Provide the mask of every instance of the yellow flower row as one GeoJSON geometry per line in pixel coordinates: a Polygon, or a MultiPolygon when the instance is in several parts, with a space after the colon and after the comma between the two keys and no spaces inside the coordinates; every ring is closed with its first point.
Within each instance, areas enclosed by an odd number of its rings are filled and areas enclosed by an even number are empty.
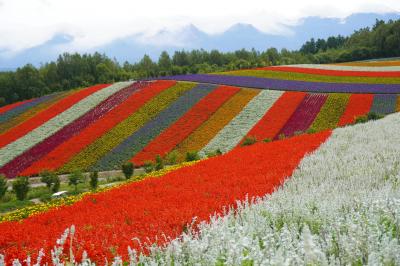
{"type": "Polygon", "coordinates": [[[317,132],[328,129],[332,129],[336,127],[341,116],[345,110],[351,94],[337,93],[328,94],[328,97],[317,116],[313,122],[310,128],[313,131],[317,132]]]}
{"type": "Polygon", "coordinates": [[[0,217],[0,222],[12,221],[16,221],[24,219],[32,216],[38,214],[48,211],[48,210],[58,208],[66,205],[70,205],[77,202],[81,200],[86,196],[104,192],[109,190],[128,185],[134,182],[137,182],[146,178],[159,177],[171,172],[180,168],[189,166],[194,164],[199,161],[194,161],[192,162],[186,162],[179,164],[167,167],[161,170],[149,173],[144,175],[138,176],[116,186],[100,188],[94,191],[85,192],[81,194],[73,196],[69,196],[64,198],[57,199],[47,203],[43,203],[25,207],[8,213],[0,217]]]}

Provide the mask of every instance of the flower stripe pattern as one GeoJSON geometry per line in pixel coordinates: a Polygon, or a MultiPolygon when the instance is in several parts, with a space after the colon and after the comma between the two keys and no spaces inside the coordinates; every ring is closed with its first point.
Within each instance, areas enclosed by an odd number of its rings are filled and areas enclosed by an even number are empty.
{"type": "Polygon", "coordinates": [[[374,97],[373,103],[371,107],[370,112],[373,112],[379,114],[387,114],[395,112],[397,100],[397,95],[393,94],[394,95],[375,94],[374,97]]]}
{"type": "Polygon", "coordinates": [[[251,129],[264,115],[284,92],[278,91],[269,91],[263,90],[247,104],[245,108],[228,124],[200,151],[200,155],[204,157],[208,154],[214,152],[219,149],[222,152],[227,152],[234,148],[251,129]]]}
{"type": "Polygon", "coordinates": [[[73,91],[72,94],[68,95],[55,103],[53,105],[27,120],[4,133],[0,135],[0,148],[21,137],[42,124],[69,108],[84,98],[93,93],[99,90],[104,88],[109,85],[104,84],[87,88],[79,91],[73,91]]]}
{"type": "Polygon", "coordinates": [[[393,71],[397,72],[400,71],[400,66],[397,65],[393,66],[378,66],[380,67],[372,66],[353,66],[338,64],[339,65],[331,64],[298,64],[294,65],[289,65],[293,67],[310,68],[317,69],[330,70],[359,71],[378,72],[380,71],[384,72],[393,71]]]}
{"type": "Polygon", "coordinates": [[[23,104],[30,102],[35,99],[31,99],[23,101],[22,101],[11,104],[4,106],[0,107],[0,115],[9,111],[23,104]]]}
{"type": "Polygon", "coordinates": [[[184,140],[178,144],[174,151],[177,157],[177,161],[180,162],[185,160],[185,154],[190,151],[199,151],[210,142],[212,138],[230,122],[235,116],[239,114],[242,110],[260,91],[253,89],[242,89],[234,95],[226,102],[206,121],[184,140]]]}
{"type": "Polygon", "coordinates": [[[140,88],[130,95],[129,98],[102,117],[92,123],[81,132],[61,144],[44,157],[30,166],[21,173],[23,176],[37,174],[44,169],[55,170],[59,169],[75,155],[93,142],[132,114],[142,105],[153,97],[154,97],[162,91],[176,84],[174,81],[157,81],[147,85],[145,88],[140,88]]]}
{"type": "Polygon", "coordinates": [[[307,93],[301,92],[285,92],[260,120],[247,134],[248,137],[253,137],[257,140],[274,139],[274,138],[287,122],[292,115],[303,100],[307,93]]]}
{"type": "Polygon", "coordinates": [[[296,110],[289,119],[285,125],[279,132],[275,138],[276,139],[283,137],[289,137],[299,133],[304,133],[311,125],[318,114],[320,110],[324,104],[327,98],[327,94],[307,94],[301,103],[296,110]]]}
{"type": "Polygon", "coordinates": [[[28,101],[8,111],[1,114],[0,115],[0,123],[3,123],[15,117],[40,104],[50,100],[55,97],[59,95],[61,93],[56,93],[48,95],[28,101]]]}
{"type": "Polygon", "coordinates": [[[11,161],[0,168],[0,172],[4,173],[6,176],[13,177],[15,176],[28,167],[36,161],[41,159],[53,149],[67,140],[71,137],[77,134],[91,123],[95,121],[111,110],[117,105],[124,101],[131,93],[145,85],[146,84],[137,82],[115,93],[103,101],[98,105],[71,123],[62,128],[58,131],[41,142],[34,146],[15,158],[11,161]]]}
{"type": "Polygon", "coordinates": [[[176,80],[198,82],[244,87],[264,89],[282,90],[291,91],[319,92],[324,93],[332,92],[341,93],[387,93],[391,94],[396,93],[400,93],[400,84],[379,84],[357,83],[344,83],[322,82],[315,82],[291,80],[285,80],[268,78],[264,78],[248,76],[234,76],[210,74],[191,74],[187,75],[181,75],[165,77],[162,79],[167,79],[176,80]]]}
{"type": "MultiPolygon", "coordinates": [[[[320,75],[312,73],[302,73],[294,72],[274,71],[273,67],[272,69],[268,70],[239,70],[219,73],[217,74],[223,75],[242,76],[246,76],[264,78],[284,80],[299,81],[314,82],[335,83],[339,84],[344,83],[385,84],[400,84],[400,72],[384,72],[387,73],[392,73],[397,74],[392,77],[372,76],[363,77],[357,76],[348,76],[320,75]]],[[[376,74],[380,72],[370,72],[376,74]]],[[[311,70],[316,71],[315,68],[311,70]]]]}
{"type": "Polygon", "coordinates": [[[127,138],[120,144],[111,150],[93,165],[90,169],[99,171],[107,169],[119,169],[124,162],[130,159],[139,152],[150,142],[179,119],[203,98],[214,90],[216,86],[211,85],[199,84],[194,88],[186,92],[174,102],[161,112],[153,119],[147,123],[137,131],[127,138]]]}
{"type": "Polygon", "coordinates": [[[373,102],[374,96],[373,94],[352,94],[349,99],[346,109],[341,117],[339,121],[338,126],[342,127],[343,126],[354,123],[356,118],[360,116],[364,115],[368,113],[371,107],[373,102]]]}
{"type": "Polygon", "coordinates": [[[4,122],[0,123],[0,134],[4,134],[5,133],[14,127],[33,117],[44,110],[45,110],[50,106],[54,105],[59,100],[68,95],[72,93],[72,91],[67,91],[69,92],[63,92],[52,95],[54,96],[27,109],[23,112],[18,115],[11,118],[4,122]]]}
{"type": "Polygon", "coordinates": [[[132,82],[120,82],[105,88],[87,97],[62,113],[46,122],[46,123],[28,133],[28,134],[9,144],[1,149],[0,166],[3,166],[13,159],[53,134],[76,119],[83,115],[104,100],[116,92],[130,85],[132,82]]]}
{"type": "Polygon", "coordinates": [[[227,87],[221,86],[211,92],[190,109],[189,111],[172,125],[161,133],[159,136],[154,139],[140,152],[133,157],[132,160],[135,164],[140,165],[144,163],[145,161],[154,159],[157,155],[164,156],[175,148],[177,144],[184,140],[185,138],[203,123],[225,102],[238,91],[238,88],[227,87]]]}
{"type": "Polygon", "coordinates": [[[348,103],[350,95],[348,94],[341,94],[333,93],[329,94],[324,104],[312,124],[309,130],[316,132],[329,129],[332,129],[336,127],[348,103]]]}
{"type": "Polygon", "coordinates": [[[320,75],[331,76],[335,76],[354,77],[352,76],[361,77],[382,77],[380,78],[389,77],[393,77],[398,78],[400,75],[400,71],[386,71],[388,72],[382,71],[363,71],[337,70],[323,69],[309,68],[290,66],[273,66],[269,67],[256,68],[259,70],[274,71],[289,72],[309,74],[320,75]]]}
{"type": "Polygon", "coordinates": [[[117,125],[105,134],[96,140],[76,155],[58,170],[61,172],[68,172],[74,169],[86,170],[109,151],[121,143],[128,137],[141,128],[142,126],[155,117],[163,110],[185,93],[187,91],[193,89],[196,85],[196,83],[190,83],[180,82],[175,85],[163,91],[145,103],[138,103],[142,105],[138,110],[117,125]]]}

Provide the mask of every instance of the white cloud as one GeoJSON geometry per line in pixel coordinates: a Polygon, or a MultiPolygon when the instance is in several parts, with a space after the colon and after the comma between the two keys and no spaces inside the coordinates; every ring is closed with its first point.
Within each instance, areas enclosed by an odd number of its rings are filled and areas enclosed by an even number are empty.
{"type": "Polygon", "coordinates": [[[387,12],[400,11],[400,1],[396,0],[285,0],[249,0],[245,1],[225,0],[209,0],[195,1],[171,0],[165,1],[153,0],[12,0],[0,0],[0,49],[15,52],[38,45],[50,39],[57,33],[65,33],[74,37],[74,42],[70,48],[79,50],[89,48],[109,42],[114,39],[137,33],[147,33],[143,36],[149,36],[161,29],[167,29],[171,31],[177,31],[185,25],[192,24],[209,33],[218,33],[239,22],[251,24],[264,32],[282,34],[288,32],[283,25],[294,25],[306,16],[335,17],[343,18],[355,12],[387,12]]]}

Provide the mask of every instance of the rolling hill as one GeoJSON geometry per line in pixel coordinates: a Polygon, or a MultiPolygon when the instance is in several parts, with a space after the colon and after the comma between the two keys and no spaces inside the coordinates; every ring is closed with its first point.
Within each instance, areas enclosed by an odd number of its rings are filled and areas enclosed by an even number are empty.
{"type": "Polygon", "coordinates": [[[46,169],[64,173],[79,169],[87,171],[119,169],[124,162],[131,161],[139,166],[159,155],[169,159],[174,155],[178,164],[117,185],[27,207],[0,216],[0,265],[16,263],[15,259],[43,263],[104,263],[140,265],[266,265],[274,264],[297,265],[365,265],[396,265],[400,263],[399,251],[400,189],[399,162],[400,96],[400,60],[359,62],[331,65],[291,65],[208,74],[166,77],[162,80],[132,81],[98,85],[28,100],[0,108],[0,172],[11,178],[20,175],[35,175],[46,169]],[[213,156],[203,160],[181,163],[189,151],[198,151],[201,157],[213,156]]]}
{"type": "Polygon", "coordinates": [[[140,166],[158,156],[166,157],[172,154],[179,162],[183,161],[187,152],[196,151],[203,157],[218,151],[224,153],[240,146],[245,138],[271,141],[305,133],[318,132],[354,123],[356,118],[371,112],[378,114],[387,114],[400,111],[400,61],[377,61],[360,63],[331,65],[297,65],[270,67],[219,73],[176,76],[166,77],[162,80],[153,80],[96,85],[88,88],[53,94],[0,108],[0,172],[10,178],[20,175],[36,175],[45,170],[53,170],[63,174],[78,169],[84,171],[105,171],[120,168],[124,162],[131,161],[140,166]]]}

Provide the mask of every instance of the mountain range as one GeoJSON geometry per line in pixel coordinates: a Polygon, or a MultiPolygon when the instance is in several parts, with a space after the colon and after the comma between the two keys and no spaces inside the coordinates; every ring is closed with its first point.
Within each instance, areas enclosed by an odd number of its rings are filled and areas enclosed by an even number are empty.
{"type": "MultiPolygon", "coordinates": [[[[186,26],[176,31],[164,29],[150,36],[145,35],[144,33],[131,35],[123,38],[113,40],[109,43],[78,52],[100,52],[121,62],[127,61],[136,62],[142,58],[145,53],[149,55],[156,60],[162,50],[172,53],[177,50],[203,49],[207,50],[216,49],[226,52],[243,48],[248,49],[264,50],[270,47],[274,47],[278,49],[299,49],[303,43],[311,38],[326,38],[330,36],[342,35],[346,36],[361,28],[373,25],[377,19],[383,20],[400,19],[400,13],[388,13],[384,14],[370,13],[358,13],[349,16],[344,19],[336,18],[306,17],[293,26],[284,26],[287,30],[284,35],[275,35],[263,32],[250,24],[240,23],[233,25],[224,32],[217,34],[207,34],[192,24],[186,26]]],[[[7,70],[14,69],[27,63],[38,65],[56,59],[59,54],[68,49],[68,45],[74,41],[74,37],[60,32],[48,41],[40,45],[27,49],[12,56],[5,56],[0,52],[0,70],[7,70]]]]}

